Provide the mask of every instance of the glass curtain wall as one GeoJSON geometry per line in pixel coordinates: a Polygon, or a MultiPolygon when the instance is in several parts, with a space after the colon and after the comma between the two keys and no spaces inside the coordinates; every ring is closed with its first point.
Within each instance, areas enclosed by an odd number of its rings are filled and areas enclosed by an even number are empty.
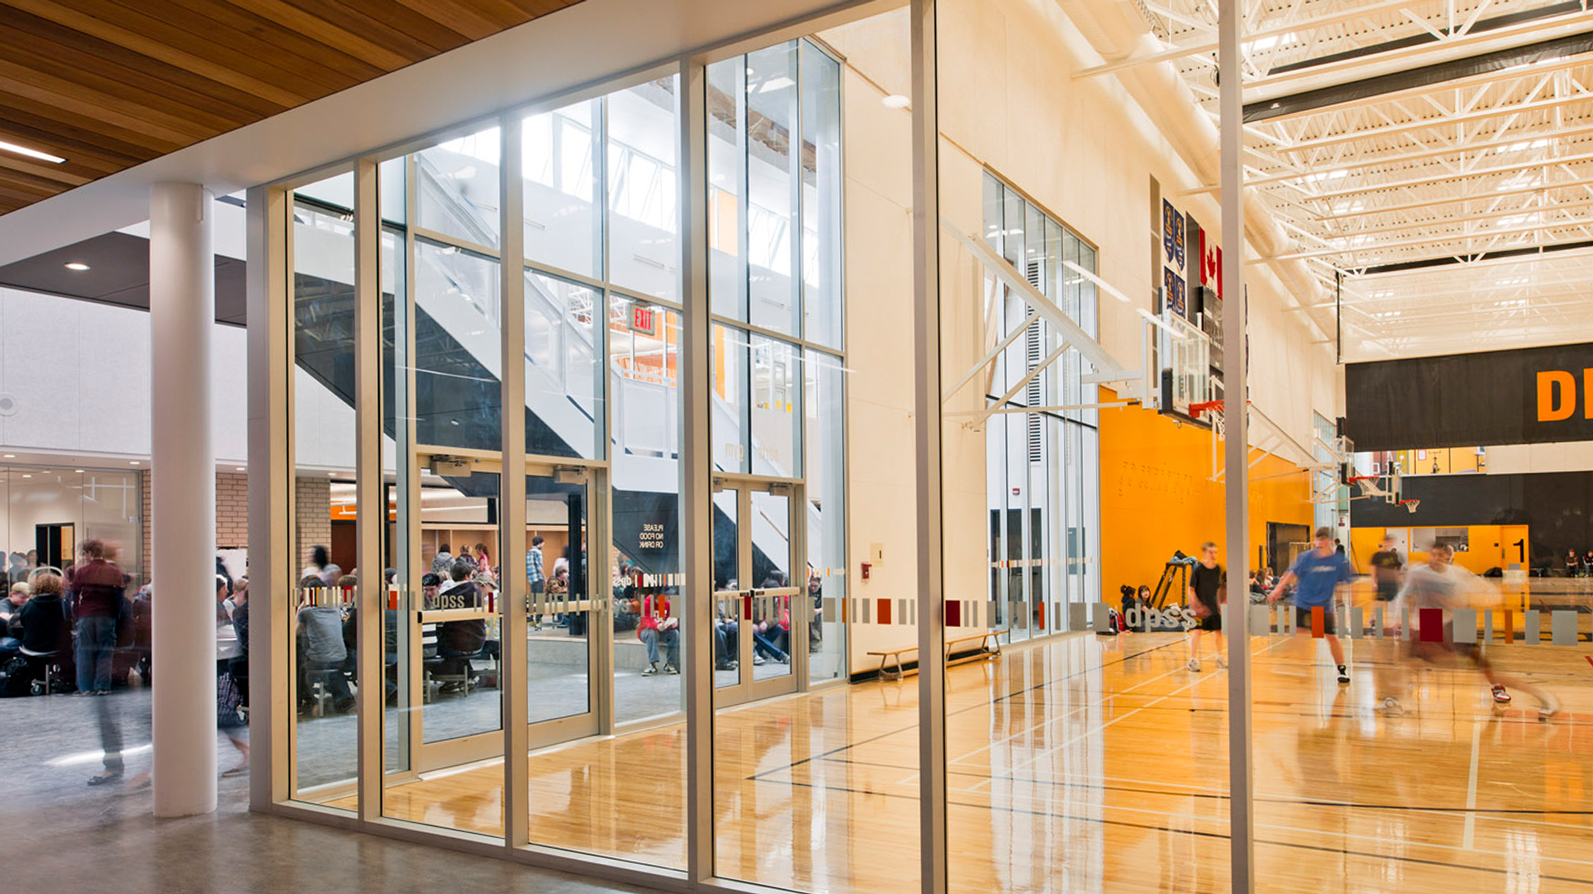
{"type": "MultiPolygon", "coordinates": [[[[788,688],[846,678],[847,625],[841,619],[848,597],[846,404],[850,371],[843,323],[841,162],[843,65],[824,46],[807,39],[785,42],[712,64],[707,69],[708,232],[713,384],[709,443],[718,481],[713,499],[716,683],[721,702],[788,688]]],[[[887,883],[859,853],[871,833],[846,792],[858,779],[816,759],[839,743],[836,720],[849,711],[845,689],[803,703],[770,702],[718,713],[714,726],[716,873],[727,878],[804,891],[887,883]]],[[[906,43],[894,20],[877,19],[882,33],[906,43]]],[[[880,848],[909,845],[880,839],[880,848]]]]}
{"type": "Polygon", "coordinates": [[[107,556],[138,584],[147,582],[142,556],[142,497],[139,473],[56,467],[0,466],[0,529],[5,539],[0,545],[0,572],[6,572],[11,582],[24,581],[36,568],[62,569],[75,562],[76,545],[87,539],[99,539],[107,546],[107,556]]]}
{"type": "MultiPolygon", "coordinates": [[[[1078,351],[1068,351],[1044,365],[1067,338],[1054,324],[1036,315],[1024,296],[984,271],[983,296],[998,323],[989,336],[1000,341],[1024,329],[994,360],[989,375],[979,377],[992,404],[1011,394],[986,423],[989,518],[990,601],[996,604],[996,622],[1012,641],[1067,630],[1068,605],[1100,602],[1095,544],[1100,516],[1098,471],[1099,410],[1084,405],[1097,403],[1097,388],[1081,381],[1093,369],[1078,351]],[[1023,412],[1025,407],[1045,407],[1041,412],[1023,412]]],[[[1098,335],[1095,285],[1084,274],[1095,274],[1095,249],[990,172],[983,174],[984,241],[1092,339],[1098,335]]]]}
{"type": "Polygon", "coordinates": [[[341,173],[299,189],[291,195],[290,245],[291,337],[290,393],[293,397],[290,433],[294,530],[286,573],[292,576],[287,619],[295,723],[292,732],[292,791],[300,799],[352,810],[358,763],[355,693],[358,682],[352,650],[358,520],[333,521],[332,489],[355,480],[354,377],[355,250],[352,211],[353,174],[341,173]]]}
{"type": "MultiPolygon", "coordinates": [[[[680,658],[680,630],[692,621],[684,595],[680,536],[682,291],[680,280],[679,81],[665,75],[553,109],[510,114],[378,161],[375,208],[356,208],[352,173],[288,190],[291,441],[293,609],[285,635],[301,710],[291,737],[291,799],[405,823],[684,871],[687,851],[685,690],[694,672],[680,658]],[[355,243],[374,213],[379,259],[381,481],[362,479],[355,468],[357,285],[355,243]],[[383,711],[357,720],[359,612],[380,612],[383,711]],[[504,474],[526,476],[525,555],[500,555],[507,535],[500,498],[504,474]],[[521,412],[501,405],[508,364],[524,364],[525,457],[504,450],[503,431],[521,412]],[[380,742],[381,784],[357,779],[361,725],[380,742]],[[355,568],[361,525],[380,524],[383,568],[355,568]],[[506,607],[525,602],[526,665],[504,663],[516,621],[506,607]],[[527,754],[505,750],[519,736],[506,694],[524,690],[527,754]],[[385,520],[358,518],[356,497],[380,489],[385,520]],[[526,790],[510,793],[507,761],[527,761],[526,790]],[[522,591],[501,590],[507,568],[525,565],[522,591]],[[382,575],[384,585],[358,592],[350,575],[382,575]],[[521,207],[523,221],[504,225],[505,205],[521,207]],[[518,278],[521,295],[503,294],[505,277],[518,278]]],[[[731,306],[713,314],[719,334],[711,419],[726,456],[716,467],[766,482],[747,496],[746,573],[787,591],[759,608],[760,631],[785,651],[757,679],[787,678],[793,689],[846,677],[846,359],[842,320],[841,63],[817,43],[799,39],[715,65],[709,97],[712,153],[729,174],[712,184],[714,276],[729,283],[731,306]]],[[[815,821],[813,794],[790,783],[777,796],[739,774],[737,805],[777,811],[844,866],[846,844],[815,821]]],[[[785,732],[741,713],[743,743],[794,766],[828,747],[823,724],[785,732]]],[[[734,852],[733,865],[758,867],[767,847],[734,852]]],[[[776,885],[780,880],[751,867],[733,871],[776,885]]]]}

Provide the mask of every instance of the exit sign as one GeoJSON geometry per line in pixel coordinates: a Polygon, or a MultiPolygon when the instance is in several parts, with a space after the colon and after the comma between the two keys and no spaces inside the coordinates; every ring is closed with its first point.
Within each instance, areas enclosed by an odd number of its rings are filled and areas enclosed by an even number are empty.
{"type": "Polygon", "coordinates": [[[636,304],[631,307],[630,320],[630,327],[632,331],[652,336],[657,335],[657,308],[650,306],[636,304]]]}

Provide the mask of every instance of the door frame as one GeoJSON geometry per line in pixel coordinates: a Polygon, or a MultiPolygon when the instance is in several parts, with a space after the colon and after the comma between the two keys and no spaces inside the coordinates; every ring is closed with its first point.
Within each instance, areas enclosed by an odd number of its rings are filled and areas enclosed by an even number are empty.
{"type": "MultiPolygon", "coordinates": [[[[589,612],[587,644],[588,706],[584,712],[527,724],[528,747],[544,747],[612,730],[612,684],[603,682],[605,672],[611,677],[612,626],[606,622],[605,601],[595,597],[596,571],[605,571],[610,557],[607,541],[610,535],[607,463],[577,458],[527,456],[523,474],[586,485],[585,527],[587,572],[584,593],[568,604],[571,609],[589,612]]],[[[500,708],[500,727],[474,734],[429,743],[424,740],[424,719],[408,722],[405,768],[385,774],[387,785],[405,784],[417,774],[473,762],[503,758],[503,721],[511,712],[500,708]]],[[[502,454],[492,451],[418,444],[410,453],[410,506],[421,507],[421,469],[432,467],[435,461],[464,464],[470,471],[502,475],[502,454]]],[[[405,611],[409,638],[400,637],[398,652],[402,665],[407,657],[405,691],[411,716],[424,713],[424,657],[414,661],[421,642],[423,623],[436,623],[439,612],[405,611]]],[[[408,555],[419,557],[421,525],[415,524],[399,534],[408,542],[408,555]]],[[[489,615],[498,621],[501,650],[504,612],[500,601],[489,615]]],[[[393,603],[417,604],[419,587],[405,602],[396,591],[390,597],[393,603]]],[[[499,693],[504,693],[503,677],[514,672],[505,665],[500,668],[499,693]]],[[[529,642],[527,672],[523,692],[530,698],[529,642]]],[[[506,560],[497,539],[500,566],[506,560]]],[[[497,599],[509,598],[499,591],[497,599]]]]}
{"type": "MultiPolygon", "coordinates": [[[[789,673],[762,680],[754,679],[753,642],[751,635],[738,635],[738,683],[723,687],[714,686],[714,708],[719,709],[808,690],[808,628],[812,614],[811,600],[807,599],[805,484],[803,480],[738,473],[714,472],[712,478],[714,494],[729,490],[737,491],[736,550],[738,571],[737,590],[743,604],[737,623],[748,626],[752,606],[758,599],[787,597],[790,608],[789,655],[789,673]],[[786,497],[788,512],[787,540],[790,553],[787,559],[789,586],[775,589],[750,586],[741,578],[753,567],[752,496],[756,491],[786,497]]],[[[693,668],[694,672],[715,673],[712,664],[705,668],[693,668]]],[[[726,592],[713,593],[714,604],[730,594],[726,592]]]]}

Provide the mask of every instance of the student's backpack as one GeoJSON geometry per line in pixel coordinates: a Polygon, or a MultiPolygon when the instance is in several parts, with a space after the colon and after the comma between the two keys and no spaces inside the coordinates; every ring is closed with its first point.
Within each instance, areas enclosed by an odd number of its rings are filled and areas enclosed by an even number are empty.
{"type": "Polygon", "coordinates": [[[15,657],[0,665],[0,698],[31,696],[32,688],[28,663],[25,658],[15,657]]]}

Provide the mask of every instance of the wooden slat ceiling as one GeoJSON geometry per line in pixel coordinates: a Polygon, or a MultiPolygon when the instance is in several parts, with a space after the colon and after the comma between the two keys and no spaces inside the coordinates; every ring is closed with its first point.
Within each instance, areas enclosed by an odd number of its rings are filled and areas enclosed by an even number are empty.
{"type": "Polygon", "coordinates": [[[159,0],[0,0],[0,140],[67,159],[58,165],[0,149],[0,215],[92,181],[394,71],[573,4],[580,0],[159,0]]]}

